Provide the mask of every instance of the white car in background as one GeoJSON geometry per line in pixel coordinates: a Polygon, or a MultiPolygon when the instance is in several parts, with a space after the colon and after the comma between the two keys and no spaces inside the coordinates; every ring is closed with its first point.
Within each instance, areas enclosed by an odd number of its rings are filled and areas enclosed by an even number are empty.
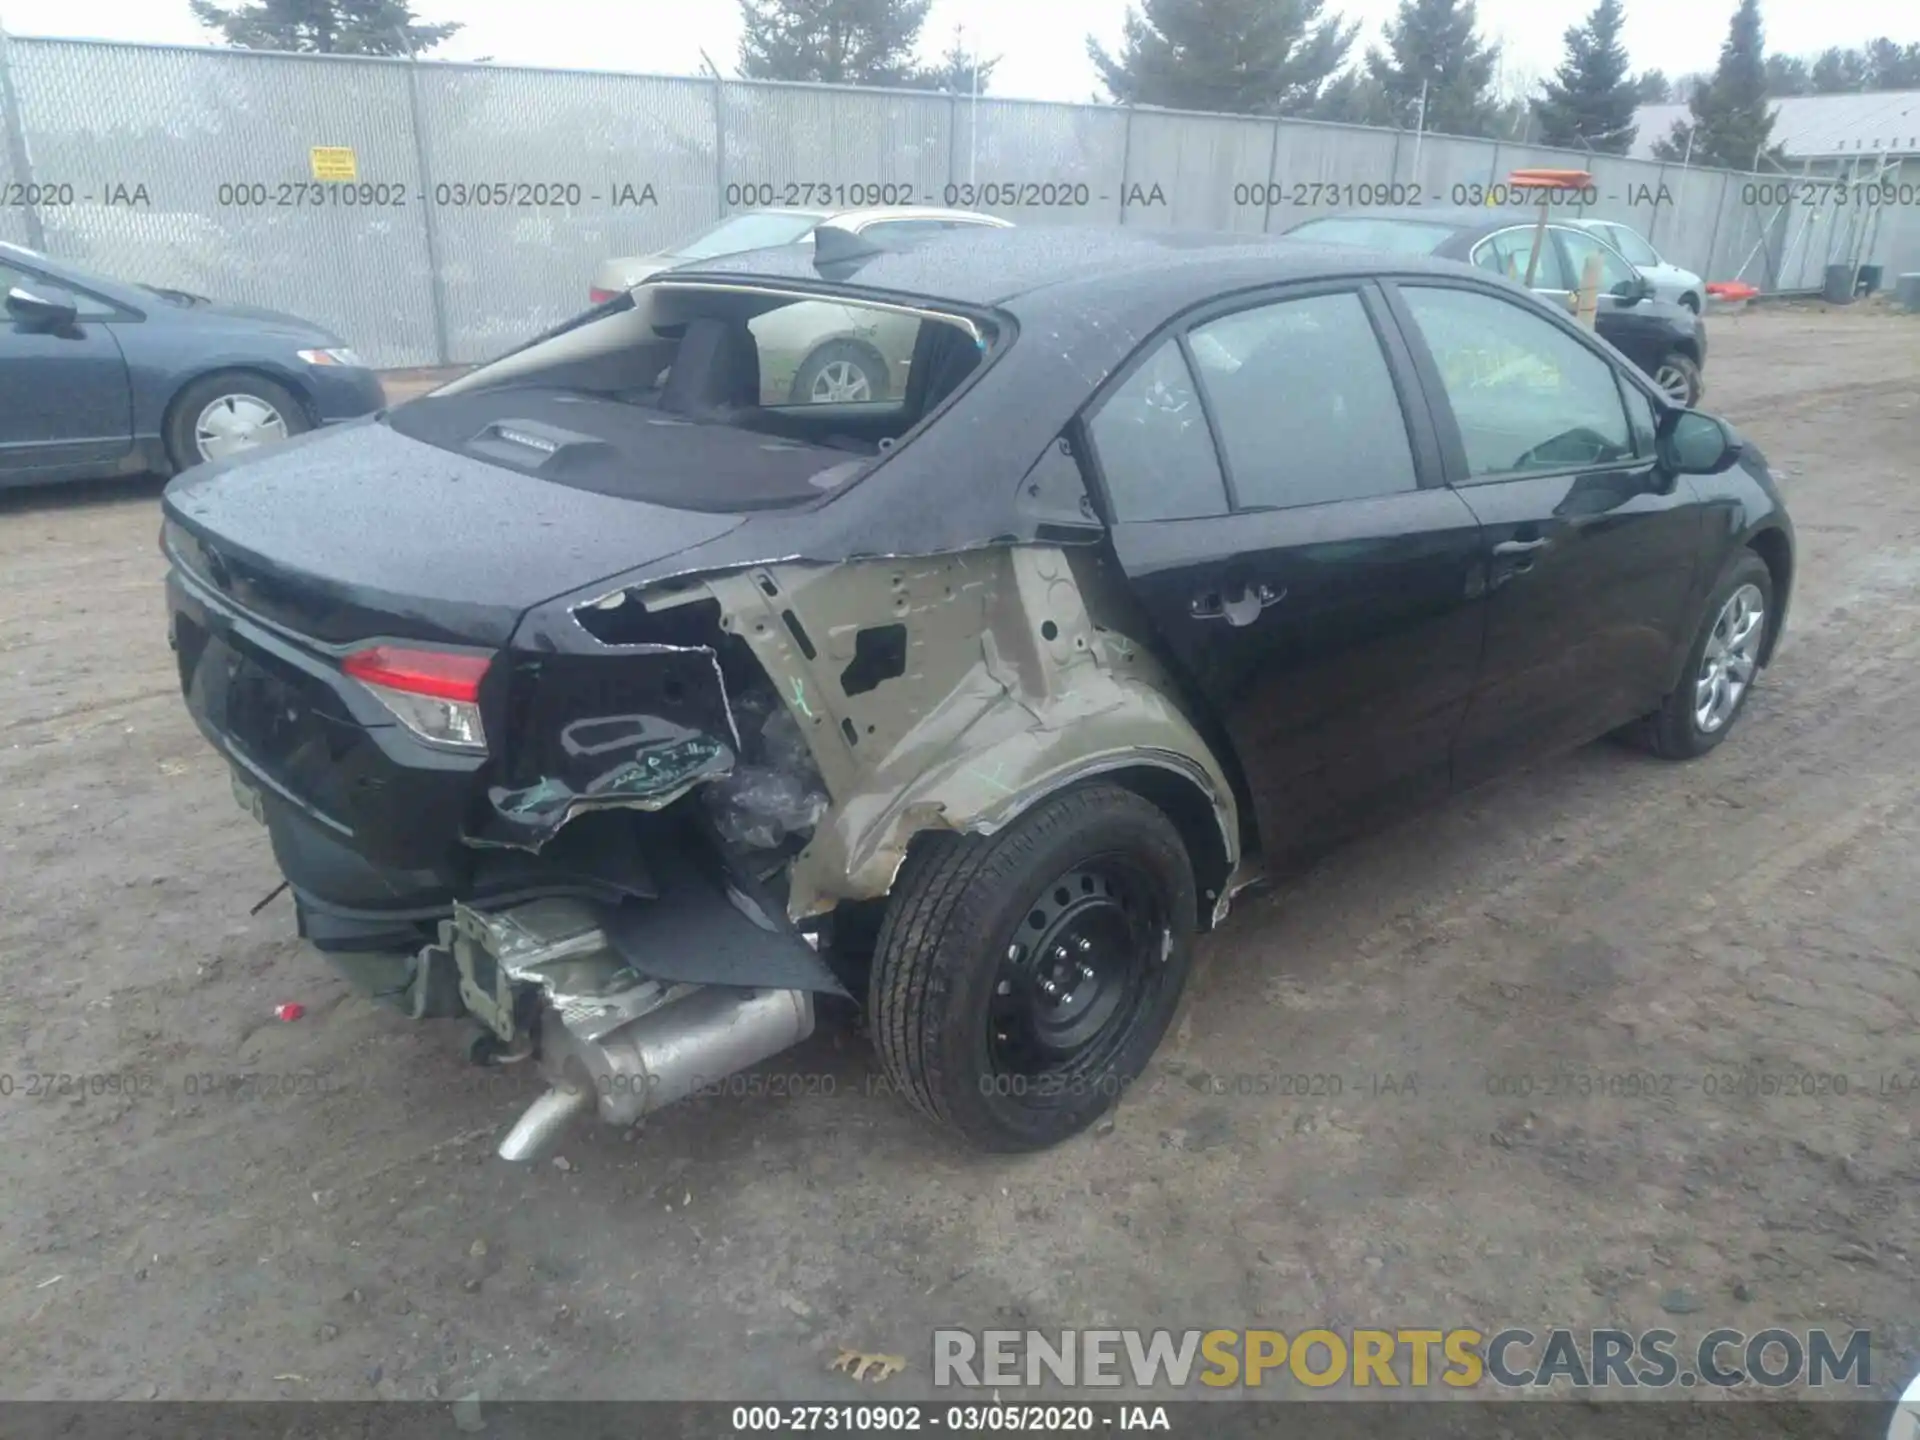
{"type": "Polygon", "coordinates": [[[1703,309],[1704,285],[1701,276],[1665,261],[1652,244],[1637,231],[1621,222],[1589,218],[1564,220],[1560,222],[1584,229],[1596,235],[1618,252],[1654,286],[1656,299],[1682,305],[1698,315],[1703,309]]]}
{"type": "MultiPolygon", "coordinates": [[[[918,322],[914,317],[824,303],[788,305],[752,323],[761,361],[763,403],[779,404],[884,402],[902,395],[918,322]]],[[[755,209],[730,215],[702,234],[668,251],[604,260],[593,275],[589,299],[601,304],[662,271],[745,251],[812,242],[814,231],[825,224],[889,248],[950,231],[1011,227],[1011,222],[984,213],[935,207],[899,206],[838,211],[788,208],[755,209]]]]}

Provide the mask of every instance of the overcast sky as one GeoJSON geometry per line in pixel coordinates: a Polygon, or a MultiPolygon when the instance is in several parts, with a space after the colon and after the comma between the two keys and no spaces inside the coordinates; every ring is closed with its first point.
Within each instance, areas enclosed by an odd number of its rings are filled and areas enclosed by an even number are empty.
{"type": "MultiPolygon", "coordinates": [[[[491,58],[498,63],[662,73],[695,73],[703,48],[728,75],[734,72],[740,23],[735,0],[416,0],[415,12],[427,20],[462,20],[467,28],[434,53],[445,59],[491,58]]],[[[1110,45],[1118,40],[1128,0],[936,0],[923,39],[928,54],[942,50],[961,23],[982,54],[1003,56],[993,78],[993,93],[1010,97],[1080,102],[1093,97],[1098,84],[1083,43],[1089,32],[1110,45]]],[[[0,0],[0,24],[14,33],[192,44],[210,42],[183,0],[0,0]]],[[[1913,0],[1768,0],[1763,9],[1770,51],[1809,55],[1831,44],[1854,44],[1883,33],[1903,42],[1920,41],[1920,4],[1913,0]]],[[[1670,75],[1712,68],[1735,0],[1626,0],[1626,39],[1636,70],[1658,66],[1670,75]]],[[[1563,31],[1591,8],[1592,0],[1478,0],[1481,32],[1505,45],[1505,89],[1519,88],[1550,73],[1561,57],[1563,31]]],[[[1328,0],[1363,25],[1363,41],[1377,40],[1381,24],[1395,9],[1397,0],[1328,0]]]]}

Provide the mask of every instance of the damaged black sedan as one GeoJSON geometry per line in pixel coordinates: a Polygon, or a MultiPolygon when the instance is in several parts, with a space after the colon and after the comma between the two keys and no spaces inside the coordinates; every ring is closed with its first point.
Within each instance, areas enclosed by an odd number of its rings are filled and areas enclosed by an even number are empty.
{"type": "Polygon", "coordinates": [[[1196,933],[1220,923],[1237,888],[1348,833],[1557,750],[1625,729],[1666,757],[1697,756],[1723,740],[1781,634],[1793,568],[1792,530],[1761,457],[1719,420],[1673,406],[1615,352],[1508,281],[1442,263],[1260,239],[1014,229],[877,253],[849,235],[661,275],[432,394],[365,421],[181,476],[164,497],[171,636],[190,713],[232,765],[236,798],[265,825],[306,937],[366,990],[418,1018],[470,1017],[480,1061],[533,1055],[553,1084],[500,1146],[525,1159],[582,1110],[622,1124],[803,1040],[823,993],[862,996],[885,1074],[922,1111],[986,1148],[1038,1148],[1088,1126],[1144,1067],[1176,1011],[1196,933]],[[904,381],[886,401],[800,403],[765,370],[756,334],[801,306],[912,336],[904,381]]]}

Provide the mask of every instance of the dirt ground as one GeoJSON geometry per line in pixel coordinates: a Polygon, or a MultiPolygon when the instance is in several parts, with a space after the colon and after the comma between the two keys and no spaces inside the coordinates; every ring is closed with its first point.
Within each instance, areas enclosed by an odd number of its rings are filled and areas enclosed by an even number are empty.
{"type": "Polygon", "coordinates": [[[1703,762],[1675,767],[1605,744],[1469,796],[1241,903],[1225,931],[1207,940],[1177,1028],[1109,1126],[1049,1154],[1010,1160],[960,1154],[884,1094],[852,1023],[834,1023],[769,1069],[823,1076],[801,1097],[703,1099],[655,1117],[640,1135],[583,1125],[551,1160],[525,1169],[494,1159],[490,1146],[535,1091],[530,1076],[467,1066],[461,1025],[417,1026],[359,1000],[295,939],[286,897],[249,912],[278,882],[262,832],[234,806],[224,768],[186,719],[165,642],[154,483],[6,498],[0,518],[0,1066],[0,1395],[25,1398],[906,1397],[928,1394],[933,1327],[1400,1325],[1871,1328],[1876,1382],[1888,1391],[1919,1366],[1920,973],[1920,320],[1803,308],[1716,319],[1707,400],[1754,437],[1786,480],[1802,561],[1788,637],[1734,739],[1703,762]],[[1560,1073],[1676,1076],[1670,1095],[1547,1093],[1560,1073]],[[874,1391],[827,1369],[841,1346],[906,1355],[909,1369],[874,1391]],[[121,1094],[35,1095],[46,1076],[120,1077],[121,1094]],[[1846,1076],[1845,1095],[1757,1093],[1798,1074],[1846,1076]],[[1286,1075],[1338,1077],[1340,1094],[1280,1095],[1286,1075]]]}

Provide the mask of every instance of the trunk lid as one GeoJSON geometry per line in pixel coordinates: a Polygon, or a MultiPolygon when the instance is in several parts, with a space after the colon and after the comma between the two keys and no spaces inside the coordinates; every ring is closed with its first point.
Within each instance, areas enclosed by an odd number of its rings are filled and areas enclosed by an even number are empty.
{"type": "Polygon", "coordinates": [[[743,523],[738,514],[691,511],[553,482],[405,436],[371,417],[182,473],[165,489],[163,543],[170,559],[244,610],[329,645],[386,637],[505,647],[521,615],[538,603],[713,540],[743,523]]]}

